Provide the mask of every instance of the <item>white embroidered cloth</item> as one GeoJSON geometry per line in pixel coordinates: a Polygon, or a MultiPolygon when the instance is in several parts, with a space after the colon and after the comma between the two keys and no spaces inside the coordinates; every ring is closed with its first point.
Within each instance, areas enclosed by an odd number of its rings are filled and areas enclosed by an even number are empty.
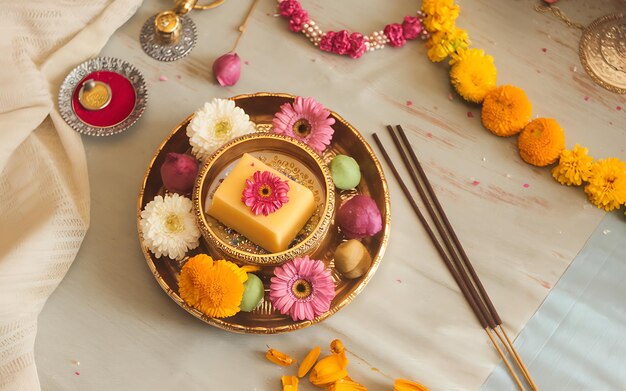
{"type": "Polygon", "coordinates": [[[56,94],[65,75],[80,62],[97,55],[114,31],[134,13],[140,4],[140,0],[72,1],[3,2],[0,8],[3,24],[0,40],[0,162],[0,390],[35,390],[39,388],[33,350],[37,328],[37,318],[47,299],[65,275],[76,255],[89,224],[89,186],[84,149],[79,134],[73,131],[60,117],[56,108],[56,94]]]}

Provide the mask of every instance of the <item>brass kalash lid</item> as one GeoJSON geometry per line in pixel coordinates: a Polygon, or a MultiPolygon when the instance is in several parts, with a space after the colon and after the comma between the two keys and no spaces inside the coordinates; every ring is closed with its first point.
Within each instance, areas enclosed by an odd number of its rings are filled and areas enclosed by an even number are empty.
{"type": "Polygon", "coordinates": [[[174,8],[171,10],[161,12],[149,18],[144,24],[140,33],[140,39],[141,45],[145,53],[156,60],[167,62],[175,61],[186,56],[195,46],[197,38],[196,26],[192,19],[186,15],[193,10],[204,10],[214,8],[222,4],[226,0],[217,0],[205,5],[201,5],[197,4],[198,0],[176,0],[174,8]]]}
{"type": "Polygon", "coordinates": [[[596,20],[584,29],[579,49],[580,60],[586,71],[596,83],[610,91],[626,95],[626,16],[623,12],[604,16],[596,20]]]}

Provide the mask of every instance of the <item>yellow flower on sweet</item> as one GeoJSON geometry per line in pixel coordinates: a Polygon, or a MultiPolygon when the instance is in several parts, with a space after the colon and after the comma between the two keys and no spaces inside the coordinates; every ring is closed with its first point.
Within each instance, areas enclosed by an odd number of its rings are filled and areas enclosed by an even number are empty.
{"type": "Polygon", "coordinates": [[[451,67],[450,72],[451,83],[462,97],[469,102],[478,103],[482,102],[487,93],[496,87],[497,71],[494,62],[493,57],[485,54],[483,50],[479,49],[460,49],[451,55],[452,58],[450,62],[451,67]]]}
{"type": "Polygon", "coordinates": [[[525,162],[537,166],[545,166],[555,162],[564,148],[565,144],[565,136],[563,130],[556,120],[548,118],[538,118],[528,123],[520,134],[518,141],[518,147],[520,155],[525,162]]]}
{"type": "Polygon", "coordinates": [[[435,33],[441,31],[452,31],[455,27],[455,22],[459,15],[460,7],[451,0],[427,0],[422,3],[422,11],[427,15],[424,19],[424,27],[431,33],[435,33]]]}
{"type": "Polygon", "coordinates": [[[514,135],[518,133],[527,125],[531,118],[532,114],[532,105],[524,91],[517,87],[510,85],[504,85],[491,90],[485,97],[483,101],[482,112],[482,120],[483,124],[486,128],[497,136],[506,137],[514,135]]]}
{"type": "Polygon", "coordinates": [[[442,61],[450,55],[458,50],[465,49],[469,46],[469,38],[465,30],[455,28],[450,31],[441,31],[431,35],[426,44],[428,57],[433,62],[438,62],[442,61]]]}
{"type": "Polygon", "coordinates": [[[608,158],[596,161],[592,164],[590,176],[588,180],[589,184],[585,187],[585,191],[590,201],[599,208],[609,211],[619,208],[621,205],[626,203],[626,164],[617,158],[608,158]]]}
{"type": "Polygon", "coordinates": [[[186,303],[202,312],[208,316],[220,318],[234,315],[238,312],[244,290],[244,283],[247,279],[246,272],[233,263],[225,260],[214,261],[209,255],[199,254],[189,259],[182,269],[179,280],[179,295],[186,303]]]}
{"type": "Polygon", "coordinates": [[[559,163],[552,171],[553,178],[563,185],[571,186],[572,185],[579,186],[588,180],[591,172],[593,157],[588,156],[588,149],[576,144],[573,150],[563,150],[560,155],[559,163]]]}

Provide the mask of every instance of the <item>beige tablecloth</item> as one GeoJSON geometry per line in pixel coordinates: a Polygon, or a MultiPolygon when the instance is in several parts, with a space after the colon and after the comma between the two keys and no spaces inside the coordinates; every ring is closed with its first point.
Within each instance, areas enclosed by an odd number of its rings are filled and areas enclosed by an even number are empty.
{"type": "Polygon", "coordinates": [[[113,32],[131,16],[140,4],[140,0],[84,1],[38,1],[3,3],[0,9],[3,26],[0,36],[0,189],[0,308],[0,390],[31,390],[39,388],[33,350],[37,326],[37,318],[45,302],[64,276],[74,259],[89,225],[89,187],[84,149],[79,135],[63,122],[56,109],[56,89],[66,73],[79,63],[98,54],[113,32]]]}

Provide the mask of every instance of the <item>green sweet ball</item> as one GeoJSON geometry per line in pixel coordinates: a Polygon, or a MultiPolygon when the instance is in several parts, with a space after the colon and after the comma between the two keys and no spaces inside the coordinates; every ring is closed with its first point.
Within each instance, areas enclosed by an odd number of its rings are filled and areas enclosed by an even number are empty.
{"type": "Polygon", "coordinates": [[[342,190],[354,189],[359,183],[361,178],[361,174],[359,166],[355,159],[349,156],[343,155],[336,155],[331,162],[330,167],[333,180],[336,187],[342,190]]]}
{"type": "Polygon", "coordinates": [[[263,283],[259,277],[258,278],[255,274],[247,273],[248,278],[244,285],[244,291],[242,299],[240,306],[241,311],[249,312],[255,309],[260,303],[264,296],[264,287],[263,283]]]}

